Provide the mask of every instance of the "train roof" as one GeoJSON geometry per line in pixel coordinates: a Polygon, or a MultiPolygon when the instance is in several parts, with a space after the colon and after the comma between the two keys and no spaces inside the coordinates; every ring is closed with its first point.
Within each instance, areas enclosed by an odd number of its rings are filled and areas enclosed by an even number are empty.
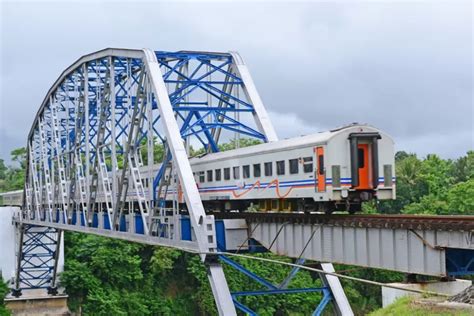
{"type": "Polygon", "coordinates": [[[302,147],[312,144],[323,143],[328,141],[332,138],[342,133],[347,133],[351,128],[356,132],[360,132],[359,128],[362,128],[372,132],[376,131],[382,133],[379,129],[367,124],[355,123],[327,131],[321,132],[315,134],[307,135],[281,140],[275,142],[265,143],[233,150],[209,154],[199,157],[192,158],[191,161],[193,164],[197,164],[223,159],[227,159],[233,157],[250,155],[256,152],[262,153],[266,152],[277,151],[282,149],[286,149],[302,147]]]}

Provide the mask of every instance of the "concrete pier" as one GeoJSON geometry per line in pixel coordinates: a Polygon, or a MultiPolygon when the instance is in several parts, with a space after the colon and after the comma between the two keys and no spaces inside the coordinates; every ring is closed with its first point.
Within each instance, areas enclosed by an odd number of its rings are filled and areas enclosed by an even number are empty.
{"type": "MultiPolygon", "coordinates": [[[[418,290],[429,291],[451,295],[454,295],[460,293],[468,287],[472,285],[472,281],[459,279],[451,281],[439,282],[440,281],[417,283],[392,283],[388,284],[391,285],[408,289],[414,289],[418,290]]],[[[406,295],[421,297],[421,294],[395,289],[387,287],[382,287],[382,306],[385,307],[393,303],[397,299],[403,296],[408,296],[406,295]]]]}

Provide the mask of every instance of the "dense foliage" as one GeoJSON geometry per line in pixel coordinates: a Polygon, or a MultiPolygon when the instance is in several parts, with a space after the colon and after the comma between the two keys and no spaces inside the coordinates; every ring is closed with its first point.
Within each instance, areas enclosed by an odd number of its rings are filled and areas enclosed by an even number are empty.
{"type": "Polygon", "coordinates": [[[5,284],[0,274],[0,316],[9,316],[10,314],[10,312],[5,308],[4,299],[7,294],[8,294],[9,290],[6,283],[5,284]]]}
{"type": "MultiPolygon", "coordinates": [[[[196,256],[165,248],[154,247],[75,233],[67,233],[65,239],[65,269],[60,278],[70,297],[70,309],[88,315],[216,315],[213,298],[206,274],[205,267],[196,256]]],[[[415,155],[399,151],[396,155],[397,200],[366,204],[363,208],[368,212],[397,213],[456,214],[474,214],[474,151],[456,160],[446,160],[432,154],[421,160],[415,155]]],[[[320,298],[320,293],[299,295],[244,297],[238,299],[262,315],[308,315],[314,310],[320,298]]],[[[381,306],[380,288],[354,281],[342,280],[347,295],[356,314],[363,315],[381,306]]],[[[19,166],[7,168],[0,159],[0,191],[21,189],[24,177],[24,167],[25,149],[18,149],[12,152],[12,159],[19,166]]],[[[336,270],[344,274],[382,282],[391,282],[403,280],[403,274],[379,270],[337,265],[336,270]]],[[[288,267],[273,265],[245,259],[235,260],[259,275],[277,284],[283,280],[289,271],[288,267]]],[[[259,285],[229,267],[225,267],[230,289],[234,291],[262,289],[259,285]]],[[[289,287],[316,287],[321,285],[317,275],[303,271],[298,273],[289,287]]],[[[155,162],[161,160],[164,154],[163,148],[156,145],[154,155],[155,162]]],[[[236,140],[222,146],[221,150],[236,148],[236,140]]],[[[256,143],[242,138],[238,146],[243,147],[256,143]]],[[[193,151],[192,156],[204,154],[205,150],[193,151]]],[[[259,255],[275,258],[271,253],[259,255]]],[[[0,285],[0,297],[2,297],[2,285],[0,285]]],[[[277,258],[288,262],[288,258],[277,258]]],[[[3,311],[0,304],[0,316],[3,311]]],[[[147,155],[142,152],[144,160],[147,155]]]]}
{"type": "Polygon", "coordinates": [[[25,173],[26,155],[26,148],[19,148],[11,151],[11,158],[15,165],[11,166],[6,166],[4,160],[0,158],[0,192],[3,192],[16,190],[23,189],[25,173]]]}
{"type": "Polygon", "coordinates": [[[379,211],[383,213],[433,214],[453,214],[474,215],[474,151],[469,151],[466,155],[455,160],[446,160],[442,159],[436,155],[429,155],[424,159],[420,159],[414,154],[408,154],[402,151],[396,154],[396,176],[397,196],[396,200],[387,202],[381,202],[378,206],[379,211]]]}

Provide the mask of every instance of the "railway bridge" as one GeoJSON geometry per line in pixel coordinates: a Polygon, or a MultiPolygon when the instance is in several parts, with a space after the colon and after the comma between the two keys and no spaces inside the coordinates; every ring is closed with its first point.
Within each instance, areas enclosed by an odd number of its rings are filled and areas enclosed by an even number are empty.
{"type": "Polygon", "coordinates": [[[352,311],[331,263],[335,262],[395,270],[403,272],[441,276],[473,273],[474,249],[472,238],[474,223],[473,217],[434,217],[430,218],[264,213],[206,213],[191,168],[188,157],[191,147],[201,146],[208,153],[218,152],[221,142],[246,136],[265,142],[278,141],[277,136],[247,67],[237,52],[223,53],[186,51],[174,52],[154,51],[147,49],[105,49],[82,57],[65,70],[48,91],[36,115],[27,140],[27,170],[21,209],[15,209],[12,219],[17,231],[17,263],[13,294],[19,296],[24,289],[47,288],[50,293],[56,293],[60,241],[63,231],[73,231],[174,248],[199,254],[206,267],[219,315],[236,315],[236,309],[253,315],[251,308],[240,303],[239,298],[244,295],[274,295],[303,292],[321,292],[324,298],[316,304],[314,314],[319,315],[331,300],[337,314],[352,315],[352,311]],[[321,262],[323,287],[307,289],[287,288],[298,267],[279,285],[272,284],[233,261],[229,255],[233,252],[266,250],[296,258],[299,264],[307,259],[321,262]],[[221,264],[229,265],[262,285],[262,291],[232,293],[228,287],[221,264]],[[156,173],[153,168],[158,162],[161,166],[156,173]]]}

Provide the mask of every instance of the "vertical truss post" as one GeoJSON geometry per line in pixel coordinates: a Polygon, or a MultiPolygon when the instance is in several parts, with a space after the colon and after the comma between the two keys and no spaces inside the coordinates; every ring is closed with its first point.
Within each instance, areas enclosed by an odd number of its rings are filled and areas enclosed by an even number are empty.
{"type": "Polygon", "coordinates": [[[48,288],[48,294],[54,295],[58,295],[57,282],[58,265],[59,261],[60,253],[61,248],[60,248],[63,235],[63,231],[61,230],[57,230],[57,239],[56,248],[54,252],[54,262],[51,280],[50,286],[48,288]]]}
{"type": "MultiPolygon", "coordinates": [[[[60,195],[61,199],[62,209],[64,213],[62,220],[63,222],[67,221],[67,207],[68,209],[67,200],[67,183],[66,174],[63,162],[63,158],[61,154],[61,138],[59,129],[58,114],[58,110],[57,103],[53,102],[53,98],[51,96],[50,100],[51,116],[51,124],[53,129],[52,134],[52,142],[54,146],[54,149],[57,162],[58,176],[58,180],[60,195]]],[[[60,221],[59,217],[56,221],[60,221]]]]}
{"type": "Polygon", "coordinates": [[[52,213],[53,203],[53,191],[51,177],[51,173],[49,163],[49,157],[46,142],[46,135],[45,131],[44,120],[40,119],[38,124],[39,132],[39,136],[41,152],[41,158],[43,166],[44,184],[43,191],[45,195],[48,214],[48,220],[53,221],[52,213]]]}

